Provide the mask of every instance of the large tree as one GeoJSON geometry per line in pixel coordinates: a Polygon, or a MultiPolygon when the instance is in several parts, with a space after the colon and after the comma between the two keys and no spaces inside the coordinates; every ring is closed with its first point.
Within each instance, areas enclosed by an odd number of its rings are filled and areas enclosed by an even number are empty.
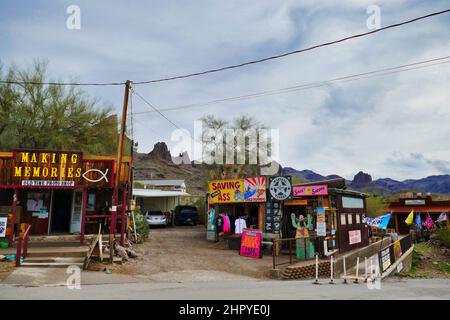
{"type": "Polygon", "coordinates": [[[216,179],[229,179],[260,175],[260,166],[265,163],[261,161],[258,149],[263,153],[270,152],[270,144],[260,143],[261,133],[266,127],[250,116],[244,114],[237,117],[231,121],[227,121],[217,118],[213,115],[208,115],[202,118],[203,131],[201,139],[207,154],[212,155],[215,161],[211,163],[213,159],[202,163],[206,174],[205,180],[216,179]],[[227,162],[227,150],[232,153],[227,162]],[[256,140],[251,141],[250,136],[256,135],[256,140]],[[239,160],[239,156],[243,157],[239,160]],[[253,154],[253,157],[249,154],[253,154]]]}
{"type": "MultiPolygon", "coordinates": [[[[0,84],[0,150],[10,150],[14,148],[33,148],[79,150],[93,154],[115,154],[116,150],[118,130],[118,121],[117,116],[111,114],[111,107],[101,104],[98,99],[90,97],[78,86],[66,86],[24,83],[20,84],[0,84]]],[[[40,61],[35,61],[31,68],[21,69],[13,65],[6,70],[0,64],[0,78],[12,81],[40,83],[45,82],[51,82],[46,75],[47,63],[40,61]]]]}

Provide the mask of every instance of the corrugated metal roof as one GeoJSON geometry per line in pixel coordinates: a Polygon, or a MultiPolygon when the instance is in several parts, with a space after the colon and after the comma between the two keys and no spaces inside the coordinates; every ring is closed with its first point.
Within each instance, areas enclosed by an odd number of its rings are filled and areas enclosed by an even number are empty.
{"type": "Polygon", "coordinates": [[[145,185],[164,186],[178,186],[185,185],[185,181],[183,180],[135,180],[135,182],[145,185]]]}
{"type": "Polygon", "coordinates": [[[190,196],[190,194],[185,192],[179,191],[162,190],[152,189],[139,189],[133,188],[133,195],[139,197],[169,197],[186,196],[190,196]]]}

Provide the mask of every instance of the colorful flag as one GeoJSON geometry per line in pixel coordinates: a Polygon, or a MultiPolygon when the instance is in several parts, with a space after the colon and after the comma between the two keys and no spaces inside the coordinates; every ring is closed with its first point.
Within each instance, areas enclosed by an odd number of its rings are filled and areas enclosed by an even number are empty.
{"type": "Polygon", "coordinates": [[[426,220],[424,221],[423,226],[427,228],[428,229],[430,229],[433,225],[433,221],[430,215],[428,213],[426,220]]]}
{"type": "Polygon", "coordinates": [[[436,221],[437,222],[442,222],[447,221],[448,217],[447,219],[447,213],[443,212],[442,212],[436,221]]]}
{"type": "Polygon", "coordinates": [[[422,223],[420,215],[420,213],[417,213],[416,218],[416,224],[418,225],[418,229],[421,230],[422,230],[422,223]]]}
{"type": "Polygon", "coordinates": [[[364,214],[362,221],[368,225],[374,227],[380,228],[382,229],[386,229],[390,219],[391,215],[391,213],[385,215],[373,218],[367,217],[364,214]]]}
{"type": "Polygon", "coordinates": [[[414,215],[414,210],[412,210],[405,221],[405,222],[407,225],[411,225],[413,223],[414,215]]]}

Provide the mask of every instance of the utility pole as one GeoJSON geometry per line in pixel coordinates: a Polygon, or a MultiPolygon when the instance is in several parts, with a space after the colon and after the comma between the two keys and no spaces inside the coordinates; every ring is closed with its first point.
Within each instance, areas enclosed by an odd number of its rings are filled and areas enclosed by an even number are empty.
{"type": "MultiPolygon", "coordinates": [[[[116,174],[114,178],[114,187],[113,196],[111,217],[110,230],[109,240],[110,246],[110,263],[113,264],[114,243],[114,239],[116,232],[117,217],[119,192],[120,183],[122,167],[123,157],[124,142],[126,129],[126,120],[128,108],[128,102],[131,85],[131,81],[127,80],[125,84],[125,91],[124,95],[123,108],[121,120],[121,127],[119,137],[119,143],[118,147],[117,160],[116,162],[117,166],[116,170],[116,174]]],[[[124,202],[122,205],[126,205],[124,202]]]]}

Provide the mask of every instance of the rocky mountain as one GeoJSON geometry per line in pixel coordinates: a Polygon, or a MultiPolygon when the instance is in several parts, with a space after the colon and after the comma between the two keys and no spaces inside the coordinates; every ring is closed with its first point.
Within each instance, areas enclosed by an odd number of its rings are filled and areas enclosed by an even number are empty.
{"type": "Polygon", "coordinates": [[[172,162],[172,157],[170,152],[165,142],[159,142],[155,144],[153,150],[147,155],[151,158],[156,159],[166,160],[164,161],[172,162]]]}
{"type": "MultiPolygon", "coordinates": [[[[195,194],[203,194],[206,188],[206,174],[199,165],[190,160],[189,155],[185,152],[173,158],[167,146],[164,142],[159,142],[154,145],[154,149],[149,154],[141,153],[135,153],[135,179],[183,179],[187,182],[188,192],[195,194]]],[[[436,175],[427,177],[420,179],[410,179],[402,181],[398,181],[390,178],[385,178],[373,180],[370,174],[360,171],[354,176],[353,180],[345,180],[348,188],[360,191],[375,193],[381,195],[387,195],[392,193],[413,191],[416,192],[428,192],[442,194],[450,194],[450,175],[436,175]]],[[[304,181],[311,182],[340,178],[343,178],[336,174],[326,175],[322,175],[311,170],[297,170],[291,167],[281,167],[279,174],[284,175],[288,175],[299,178],[304,181]]]]}
{"type": "Polygon", "coordinates": [[[312,182],[326,180],[339,178],[343,178],[341,176],[333,174],[333,175],[324,176],[315,172],[311,170],[302,170],[300,171],[290,167],[283,167],[281,171],[282,176],[283,175],[288,175],[300,178],[302,178],[308,181],[308,182],[312,182]]]}

